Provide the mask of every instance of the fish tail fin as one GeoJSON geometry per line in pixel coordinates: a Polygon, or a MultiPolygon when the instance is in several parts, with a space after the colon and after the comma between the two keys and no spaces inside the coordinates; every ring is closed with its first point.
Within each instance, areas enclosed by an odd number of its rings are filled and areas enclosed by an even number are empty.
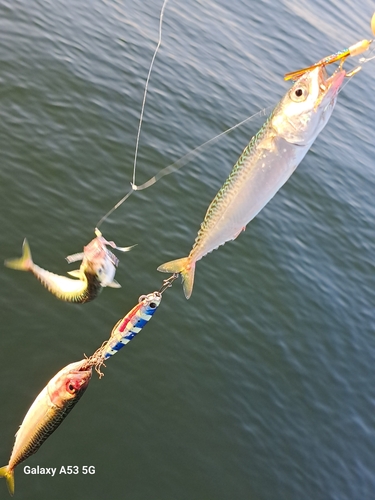
{"type": "Polygon", "coordinates": [[[13,496],[15,488],[14,481],[14,473],[13,469],[9,470],[8,466],[5,466],[0,468],[0,477],[4,477],[6,480],[8,489],[11,496],[13,496]]]}
{"type": "Polygon", "coordinates": [[[33,266],[33,262],[31,253],[29,245],[25,237],[23,244],[22,250],[22,254],[21,258],[13,259],[7,259],[4,263],[6,267],[18,270],[26,271],[30,271],[33,266]]]}
{"type": "Polygon", "coordinates": [[[159,266],[158,271],[170,273],[176,273],[181,274],[184,293],[186,298],[189,299],[192,293],[193,286],[194,282],[195,266],[195,261],[192,261],[190,257],[186,257],[171,261],[170,261],[159,266]]]}

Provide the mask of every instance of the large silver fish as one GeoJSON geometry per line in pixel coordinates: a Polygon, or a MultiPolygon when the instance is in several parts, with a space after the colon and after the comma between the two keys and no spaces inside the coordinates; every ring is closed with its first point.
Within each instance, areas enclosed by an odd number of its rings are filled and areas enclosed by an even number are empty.
{"type": "Polygon", "coordinates": [[[69,364],[62,369],[50,380],[46,386],[37,397],[28,411],[17,433],[12,453],[8,465],[4,467],[0,468],[0,477],[5,477],[10,494],[13,495],[14,491],[14,470],[16,466],[38,451],[39,448],[43,443],[57,428],[76,404],[87,388],[91,378],[92,370],[87,364],[86,359],[81,361],[69,364]]]}
{"type": "Polygon", "coordinates": [[[33,262],[29,245],[26,239],[24,240],[22,257],[17,259],[9,259],[5,261],[5,266],[13,269],[32,272],[37,279],[54,295],[61,300],[81,304],[94,300],[99,294],[103,287],[110,287],[119,288],[120,286],[114,278],[117,266],[119,261],[115,255],[107,249],[107,244],[121,251],[128,251],[131,247],[117,247],[113,242],[109,242],[102,237],[101,233],[97,231],[97,235],[88,245],[84,247],[84,252],[75,254],[67,257],[67,261],[70,263],[82,260],[82,264],[78,270],[71,271],[67,274],[79,279],[73,279],[53,273],[40,267],[33,262]]]}
{"type": "Polygon", "coordinates": [[[185,297],[189,298],[192,292],[196,262],[210,252],[226,242],[235,239],[248,224],[270,200],[288,179],[302,160],[318,135],[327,123],[335,105],[338,91],[344,79],[346,72],[340,67],[329,79],[323,66],[319,66],[301,76],[279,103],[258,133],[253,137],[234,166],[228,178],[210,205],[202,223],[193,247],[188,257],[168,262],[158,267],[159,271],[171,273],[181,273],[185,297]]]}

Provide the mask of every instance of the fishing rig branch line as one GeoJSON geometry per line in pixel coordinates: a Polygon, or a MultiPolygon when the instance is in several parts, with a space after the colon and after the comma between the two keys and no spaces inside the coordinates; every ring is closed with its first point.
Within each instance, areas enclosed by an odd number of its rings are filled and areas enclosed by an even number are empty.
{"type": "Polygon", "coordinates": [[[155,59],[161,45],[162,39],[162,27],[165,8],[168,0],[164,0],[159,19],[159,35],[156,47],[152,57],[145,85],[138,128],[136,139],[133,168],[132,180],[130,190],[96,223],[95,231],[99,230],[100,227],[108,218],[115,211],[136,191],[142,191],[152,186],[162,178],[175,172],[182,168],[193,159],[205,148],[250,120],[258,116],[266,115],[269,108],[265,108],[254,114],[244,119],[189,151],[181,157],[166,167],[162,169],[156,174],[140,185],[136,185],[136,175],[139,146],[142,125],[149,83],[155,59]]]}
{"type": "Polygon", "coordinates": [[[104,215],[98,222],[96,226],[97,230],[103,222],[123,203],[127,200],[134,191],[142,189],[146,189],[136,185],[136,170],[140,137],[143,118],[147,95],[148,91],[148,87],[154,63],[157,54],[161,45],[162,39],[162,28],[164,13],[168,0],[164,0],[161,11],[159,19],[159,32],[158,41],[152,57],[148,73],[146,80],[142,103],[135,148],[133,169],[133,173],[131,185],[131,190],[104,215]]]}

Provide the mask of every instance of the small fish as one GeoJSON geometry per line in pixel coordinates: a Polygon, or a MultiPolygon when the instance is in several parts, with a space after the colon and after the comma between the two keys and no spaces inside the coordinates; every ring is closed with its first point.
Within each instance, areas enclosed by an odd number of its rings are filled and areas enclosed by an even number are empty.
{"type": "Polygon", "coordinates": [[[57,428],[76,404],[87,388],[92,374],[92,369],[86,366],[86,359],[81,361],[69,364],[59,371],[48,383],[35,400],[28,411],[17,433],[14,445],[8,465],[0,468],[0,477],[5,477],[10,494],[14,494],[14,468],[37,451],[43,443],[57,428]]]}
{"type": "Polygon", "coordinates": [[[32,272],[45,288],[58,298],[64,301],[80,304],[94,300],[99,294],[103,287],[108,287],[119,288],[120,286],[114,279],[115,272],[119,261],[115,255],[106,248],[106,245],[110,245],[121,251],[129,251],[131,247],[122,248],[117,246],[112,242],[108,242],[99,234],[88,245],[84,247],[84,252],[75,254],[66,258],[69,263],[82,260],[82,264],[78,270],[67,272],[72,276],[79,279],[73,279],[53,273],[40,267],[33,262],[29,245],[26,238],[23,243],[22,257],[18,259],[9,259],[5,261],[5,266],[13,269],[32,272]]]}
{"type": "Polygon", "coordinates": [[[82,263],[83,267],[84,267],[90,263],[95,270],[102,287],[113,287],[118,288],[120,286],[114,278],[119,261],[119,259],[108,249],[106,245],[109,244],[102,236],[99,236],[94,239],[86,246],[84,248],[84,255],[82,263]]]}
{"type": "Polygon", "coordinates": [[[77,253],[66,257],[67,262],[70,263],[82,260],[81,266],[79,270],[71,271],[67,274],[80,278],[81,274],[86,268],[90,267],[100,282],[102,287],[107,287],[120,288],[121,286],[114,278],[119,261],[119,259],[106,247],[109,246],[122,252],[127,252],[134,246],[126,247],[119,247],[112,241],[108,241],[103,237],[101,232],[97,228],[95,231],[96,237],[89,244],[84,247],[84,251],[81,253],[77,253]]]}
{"type": "Polygon", "coordinates": [[[346,74],[341,67],[328,79],[324,66],[319,66],[302,75],[279,103],[258,133],[253,137],[234,166],[228,178],[208,208],[193,247],[188,257],[168,262],[158,267],[158,271],[181,274],[186,298],[191,297],[196,262],[207,254],[230,240],[234,240],[248,224],[270,200],[288,179],[302,160],[318,135],[329,120],[336,102],[337,94],[346,74]]]}

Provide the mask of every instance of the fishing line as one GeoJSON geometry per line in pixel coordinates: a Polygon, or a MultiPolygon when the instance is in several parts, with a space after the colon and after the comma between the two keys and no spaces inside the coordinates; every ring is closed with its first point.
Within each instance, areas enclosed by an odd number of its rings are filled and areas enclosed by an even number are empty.
{"type": "MultiPolygon", "coordinates": [[[[260,116],[265,115],[271,107],[266,108],[243,120],[212,138],[190,151],[173,163],[162,169],[154,176],[144,183],[138,186],[136,183],[136,174],[140,137],[149,83],[155,59],[158,51],[161,45],[162,37],[162,28],[164,12],[168,0],[164,0],[159,20],[159,35],[157,44],[151,62],[145,85],[136,142],[131,187],[130,191],[113,206],[100,220],[95,228],[99,228],[102,223],[133,194],[134,191],[140,191],[150,187],[164,177],[179,170],[196,157],[203,149],[219,140],[220,138],[234,130],[253,118],[260,116]]],[[[348,72],[348,79],[338,92],[341,92],[349,82],[353,75],[362,69],[361,65],[348,72]]],[[[362,58],[358,61],[363,64],[375,58],[372,54],[374,52],[374,48],[369,55],[373,57],[362,58]]]]}
{"type": "Polygon", "coordinates": [[[371,55],[375,52],[375,48],[373,48],[370,52],[369,57],[363,57],[359,59],[359,63],[362,64],[364,64],[375,58],[375,55],[371,55]]]}
{"type": "Polygon", "coordinates": [[[164,11],[168,0],[164,0],[160,16],[159,23],[159,37],[157,45],[152,58],[148,74],[146,81],[143,99],[138,130],[136,142],[133,171],[133,178],[132,187],[135,191],[137,188],[135,181],[136,168],[138,152],[139,143],[144,111],[148,89],[148,86],[153,66],[157,53],[161,44],[162,32],[162,27],[164,11]]]}
{"type": "Polygon", "coordinates": [[[175,172],[180,169],[195,158],[198,154],[200,152],[209,145],[214,143],[222,137],[227,134],[246,123],[248,121],[258,116],[266,115],[272,106],[262,109],[262,110],[239,122],[233,126],[220,133],[214,137],[208,140],[199,146],[190,151],[170,165],[164,168],[151,178],[143,184],[137,187],[138,191],[148,188],[154,184],[163,177],[175,172]]]}
{"type": "Polygon", "coordinates": [[[146,189],[154,184],[163,177],[168,175],[177,171],[191,161],[207,146],[214,143],[222,137],[239,127],[248,121],[258,116],[266,115],[270,108],[265,108],[251,116],[246,118],[235,125],[220,133],[184,155],[173,163],[159,171],[157,174],[141,185],[137,187],[136,180],[137,161],[141,131],[149,83],[155,59],[162,42],[162,28],[164,13],[168,0],[164,0],[159,20],[159,35],[157,44],[151,62],[145,86],[136,141],[133,169],[131,188],[128,193],[115,204],[97,223],[96,230],[100,227],[102,223],[136,191],[140,191],[146,189]]]}
{"type": "Polygon", "coordinates": [[[98,223],[96,227],[97,228],[120,206],[127,200],[134,191],[141,191],[153,185],[162,178],[179,170],[194,159],[203,149],[210,145],[211,145],[221,138],[247,122],[259,116],[266,116],[273,106],[269,106],[246,118],[229,128],[203,143],[199,146],[190,151],[171,164],[159,171],[157,174],[141,185],[137,186],[132,183],[130,191],[112,207],[112,208],[98,223]]]}
{"type": "Polygon", "coordinates": [[[151,74],[156,56],[161,44],[162,38],[162,26],[164,13],[166,5],[169,0],[164,0],[161,11],[159,21],[159,35],[157,45],[154,52],[149,69],[148,75],[146,81],[143,98],[139,123],[136,141],[134,160],[133,173],[133,181],[131,184],[131,189],[108,213],[103,216],[97,224],[95,228],[99,228],[102,223],[125,201],[129,198],[129,197],[137,188],[135,181],[136,166],[138,153],[139,143],[146,99],[148,90],[148,86],[151,74]]]}
{"type": "Polygon", "coordinates": [[[375,55],[371,55],[375,52],[375,48],[370,51],[369,57],[364,57],[360,58],[358,62],[361,64],[349,72],[348,73],[348,79],[345,83],[339,90],[338,94],[343,91],[343,90],[346,86],[357,73],[361,70],[363,65],[372,60],[375,59],[375,55]]]}
{"type": "MultiPolygon", "coordinates": [[[[270,106],[247,118],[200,145],[183,156],[170,165],[163,169],[143,184],[139,186],[135,185],[135,166],[134,164],[133,181],[132,188],[139,191],[150,187],[163,177],[179,170],[188,163],[203,149],[210,144],[215,142],[220,138],[255,117],[258,116],[266,115],[272,106],[270,106]]],[[[367,58],[362,58],[358,61],[363,64],[375,58],[375,56],[367,58]]],[[[119,206],[130,194],[130,193],[116,205],[119,206]]],[[[351,75],[346,83],[340,90],[340,91],[344,88],[351,78],[351,75]]],[[[374,52],[374,49],[370,52],[374,52]]]]}
{"type": "MultiPolygon", "coordinates": [[[[188,163],[202,150],[209,145],[215,142],[220,138],[229,133],[238,127],[255,117],[265,115],[272,109],[272,106],[267,107],[257,113],[245,119],[214,137],[205,142],[196,148],[192,150],[170,165],[163,169],[143,184],[139,186],[136,186],[136,190],[140,191],[151,186],[163,177],[179,170],[188,163]]],[[[366,58],[362,58],[358,61],[363,64],[375,58],[375,56],[366,58]]],[[[349,82],[355,73],[353,73],[339,91],[340,93],[349,82]]],[[[374,48],[369,55],[371,55],[375,50],[374,48]]],[[[358,71],[362,68],[359,65],[358,71]]],[[[121,201],[117,206],[118,206],[123,202],[121,201]]],[[[351,71],[355,72],[356,68],[351,71]]]]}

